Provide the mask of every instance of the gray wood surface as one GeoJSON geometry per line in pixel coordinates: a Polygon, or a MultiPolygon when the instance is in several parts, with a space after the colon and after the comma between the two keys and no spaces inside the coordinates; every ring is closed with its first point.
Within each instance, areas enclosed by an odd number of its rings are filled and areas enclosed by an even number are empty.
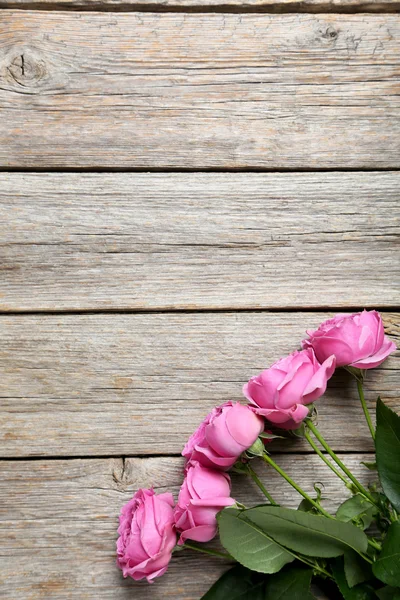
{"type": "Polygon", "coordinates": [[[34,174],[0,173],[0,307],[2,311],[109,309],[286,308],[301,307],[392,306],[397,304],[400,278],[399,230],[400,172],[369,173],[223,174],[34,174]]]}
{"type": "MultiPolygon", "coordinates": [[[[0,446],[1,456],[54,455],[60,456],[180,453],[187,438],[213,406],[231,399],[242,400],[242,386],[252,376],[282,356],[298,347],[306,329],[317,325],[329,315],[320,313],[232,313],[109,315],[1,316],[0,321],[2,336],[0,366],[2,391],[0,425],[3,434],[0,446]]],[[[363,418],[353,380],[344,372],[332,378],[329,392],[318,403],[321,427],[329,441],[338,450],[371,450],[371,438],[363,418]]],[[[367,375],[366,394],[372,408],[378,395],[396,410],[400,409],[398,393],[400,374],[398,353],[367,375]]],[[[387,330],[394,340],[399,340],[399,315],[386,313],[384,317],[387,330]]],[[[294,440],[282,445],[285,451],[298,451],[306,447],[294,440]]]]}
{"type": "MultiPolygon", "coordinates": [[[[167,575],[152,586],[123,579],[114,562],[119,509],[140,486],[177,494],[182,480],[182,446],[210,408],[227,400],[240,400],[243,382],[298,346],[305,332],[335,312],[365,307],[382,307],[386,331],[399,346],[399,255],[398,248],[400,184],[400,25],[400,0],[0,0],[0,170],[44,170],[0,175],[0,597],[11,600],[197,600],[229,565],[188,551],[175,554],[167,575]],[[228,173],[166,173],[170,170],[232,170],[228,173]],[[236,169],[282,171],[271,173],[233,173],[236,169]],[[57,171],[119,171],[104,173],[48,172],[57,171]]],[[[351,377],[340,371],[332,378],[326,396],[318,402],[320,430],[365,486],[376,477],[359,463],[373,459],[371,440],[351,377]]],[[[292,439],[271,444],[277,462],[310,493],[322,481],[326,508],[332,511],[349,495],[346,489],[300,439],[292,439]]],[[[367,375],[366,398],[372,411],[378,395],[399,413],[400,351],[367,375]]],[[[259,463],[256,467],[276,500],[297,507],[300,497],[272,471],[259,463]]],[[[264,500],[252,482],[239,475],[233,476],[233,496],[250,506],[264,500]]]]}
{"type": "MultiPolygon", "coordinates": [[[[168,573],[152,586],[124,580],[115,565],[115,544],[118,515],[121,507],[139,487],[154,485],[156,491],[172,490],[176,498],[181,483],[183,461],[179,458],[164,457],[141,459],[115,459],[15,461],[0,461],[0,530],[1,590],[6,598],[23,598],[27,600],[67,599],[159,600],[167,598],[187,600],[197,600],[227,567],[227,563],[188,551],[181,552],[174,556],[168,573]]],[[[343,485],[317,457],[277,455],[275,460],[310,493],[314,495],[313,484],[322,481],[326,484],[323,491],[326,509],[333,511],[349,494],[343,485]]],[[[278,501],[295,508],[301,500],[278,475],[254,461],[253,465],[278,501]]],[[[263,501],[263,497],[253,483],[243,476],[233,478],[233,496],[249,506],[263,501]]],[[[362,460],[371,460],[371,455],[355,454],[341,457],[364,484],[374,480],[374,475],[358,463],[362,460]]]]}
{"type": "Polygon", "coordinates": [[[396,168],[400,166],[400,103],[399,98],[400,14],[368,15],[295,14],[277,15],[113,13],[80,13],[3,10],[0,21],[0,79],[0,165],[22,168],[79,167],[112,168],[239,168],[243,167],[288,168],[396,168]]]}

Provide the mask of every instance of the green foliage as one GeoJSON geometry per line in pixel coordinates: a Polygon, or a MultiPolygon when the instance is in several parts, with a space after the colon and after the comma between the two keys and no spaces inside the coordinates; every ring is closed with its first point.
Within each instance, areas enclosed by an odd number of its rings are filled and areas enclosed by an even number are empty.
{"type": "Polygon", "coordinates": [[[266,431],[259,434],[259,438],[271,441],[275,439],[285,439],[285,437],[281,435],[278,435],[274,433],[267,431],[266,431]]]}
{"type": "Polygon", "coordinates": [[[240,565],[237,565],[222,575],[222,576],[208,591],[200,600],[265,600],[265,577],[240,565]]]}
{"type": "MultiPolygon", "coordinates": [[[[377,399],[376,463],[363,463],[372,471],[378,471],[383,493],[378,493],[379,487],[375,486],[368,492],[354,482],[354,496],[341,504],[334,519],[319,514],[315,505],[305,498],[300,504],[297,511],[279,506],[263,505],[248,509],[239,506],[226,508],[217,515],[222,545],[240,564],[226,573],[215,583],[201,600],[308,600],[312,600],[310,586],[313,575],[323,575],[319,579],[345,600],[400,600],[400,520],[396,520],[396,511],[400,512],[400,417],[377,399]],[[382,551],[374,541],[368,548],[368,538],[363,531],[373,524],[383,533],[382,551]]],[[[316,495],[315,503],[319,505],[322,491],[315,485],[316,495]]],[[[247,470],[246,465],[236,464],[242,471],[247,470]]]]}
{"type": "Polygon", "coordinates": [[[347,581],[345,573],[343,559],[341,558],[335,560],[332,566],[332,570],[334,577],[336,583],[344,599],[345,600],[376,600],[376,595],[374,589],[370,586],[365,584],[357,585],[353,587],[350,587],[347,581]]]}
{"type": "Polygon", "coordinates": [[[373,517],[377,510],[377,508],[366,499],[358,493],[340,505],[335,516],[341,521],[348,522],[352,521],[364,529],[368,528],[372,524],[373,517]]]}
{"type": "Polygon", "coordinates": [[[280,572],[274,575],[263,575],[250,570],[240,565],[237,565],[224,574],[200,600],[314,600],[310,591],[310,587],[313,570],[296,565],[284,567],[280,572]]]}
{"type": "Polygon", "coordinates": [[[310,513],[319,514],[319,512],[317,508],[308,500],[307,499],[303,499],[300,503],[297,510],[301,511],[302,512],[306,512],[310,513]]]}
{"type": "Polygon", "coordinates": [[[361,464],[364,465],[368,470],[373,471],[377,471],[377,464],[374,460],[374,462],[361,461],[360,465],[361,464]]]}
{"type": "Polygon", "coordinates": [[[241,564],[255,571],[265,573],[273,573],[277,572],[286,564],[294,560],[293,555],[280,545],[275,542],[268,534],[260,530],[251,523],[243,520],[239,517],[244,512],[234,508],[226,508],[219,513],[217,517],[221,542],[227,551],[241,564]]]}
{"type": "Polygon", "coordinates": [[[395,523],[392,523],[388,530],[386,537],[382,546],[382,551],[373,566],[373,572],[376,577],[388,585],[396,587],[400,587],[400,522],[396,521],[395,523]]]}
{"type": "Polygon", "coordinates": [[[258,437],[255,441],[246,451],[245,455],[250,457],[250,458],[258,456],[260,457],[263,455],[264,449],[264,444],[262,440],[258,437]]]}
{"type": "Polygon", "coordinates": [[[344,570],[347,582],[350,588],[351,588],[360,583],[370,580],[373,576],[370,564],[358,554],[352,551],[344,553],[344,570]]]}
{"type": "Polygon", "coordinates": [[[312,570],[299,567],[295,565],[291,565],[286,567],[279,573],[268,578],[266,585],[266,591],[265,600],[312,600],[313,597],[310,591],[310,587],[312,575],[312,570]]]}
{"type": "Polygon", "coordinates": [[[271,538],[283,546],[307,556],[324,557],[334,557],[342,555],[346,551],[350,549],[360,552],[366,552],[368,545],[368,539],[363,532],[352,524],[340,522],[329,518],[286,508],[265,505],[243,511],[239,518],[255,524],[261,530],[268,533],[271,538]]]}
{"type": "Polygon", "coordinates": [[[379,476],[384,493],[390,501],[396,510],[400,512],[400,417],[390,409],[378,398],[376,411],[377,417],[376,440],[375,438],[377,464],[379,476]]]}
{"type": "Polygon", "coordinates": [[[380,600],[400,600],[400,588],[395,588],[390,586],[386,586],[376,591],[376,594],[379,599],[380,600]]]}
{"type": "MultiPolygon", "coordinates": [[[[320,514],[318,510],[308,499],[304,498],[300,503],[297,510],[304,512],[308,512],[316,514],[320,514]]],[[[322,496],[322,492],[320,488],[318,486],[316,482],[314,485],[314,489],[317,493],[317,497],[314,499],[316,502],[320,502],[322,496]]],[[[318,484],[321,485],[323,484],[318,484]]]]}

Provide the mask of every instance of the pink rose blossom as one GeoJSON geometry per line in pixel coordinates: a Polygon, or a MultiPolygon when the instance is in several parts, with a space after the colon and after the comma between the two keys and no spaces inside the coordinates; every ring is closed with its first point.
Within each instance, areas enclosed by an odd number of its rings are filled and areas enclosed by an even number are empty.
{"type": "Polygon", "coordinates": [[[396,348],[395,344],[385,335],[382,321],[380,315],[377,311],[365,311],[353,314],[338,314],[333,318],[322,323],[316,331],[307,330],[308,338],[302,342],[303,348],[313,348],[318,360],[323,362],[328,356],[335,355],[337,367],[349,366],[364,370],[373,368],[381,364],[396,348]]]}
{"type": "Polygon", "coordinates": [[[203,542],[209,541],[216,535],[217,529],[216,514],[225,507],[232,505],[236,502],[230,496],[230,478],[226,473],[206,468],[197,462],[190,462],[187,467],[185,480],[181,487],[176,508],[174,512],[176,527],[181,534],[179,544],[181,545],[188,539],[203,542]]]}
{"type": "Polygon", "coordinates": [[[327,382],[334,372],[335,366],[335,356],[329,356],[322,365],[318,362],[312,349],[307,349],[302,351],[296,351],[286,357],[281,359],[270,367],[251,379],[243,388],[244,395],[255,407],[256,412],[281,428],[290,429],[297,428],[309,412],[306,406],[322,396],[326,389],[327,382]]]}
{"type": "Polygon", "coordinates": [[[241,454],[253,444],[264,428],[264,422],[262,418],[256,415],[250,407],[238,403],[229,402],[213,409],[207,416],[203,422],[189,439],[181,454],[189,460],[199,461],[204,467],[223,469],[227,469],[233,465],[241,454]]]}
{"type": "Polygon", "coordinates": [[[177,538],[174,528],[174,516],[173,511],[174,501],[171,493],[165,493],[156,495],[152,489],[140,489],[127,504],[123,506],[119,519],[120,524],[118,529],[119,537],[117,543],[117,564],[121,568],[124,577],[130,576],[135,580],[147,579],[150,584],[154,578],[164,574],[167,569],[177,538]]]}

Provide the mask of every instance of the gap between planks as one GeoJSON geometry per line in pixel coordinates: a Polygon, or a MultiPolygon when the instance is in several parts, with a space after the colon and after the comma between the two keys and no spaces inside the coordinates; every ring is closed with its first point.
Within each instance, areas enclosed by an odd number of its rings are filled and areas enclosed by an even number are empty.
{"type": "Polygon", "coordinates": [[[105,308],[95,309],[70,309],[66,310],[60,309],[55,310],[39,309],[30,310],[26,309],[8,311],[6,310],[0,310],[0,316],[15,317],[27,315],[34,316],[47,315],[51,316],[86,315],[139,315],[154,314],[158,315],[167,314],[194,314],[198,313],[205,314],[228,313],[289,313],[287,314],[302,312],[306,313],[331,312],[358,312],[362,310],[376,310],[381,313],[400,312],[400,305],[386,306],[381,307],[374,304],[364,304],[356,306],[338,306],[334,307],[330,306],[308,307],[284,307],[280,308],[268,307],[255,307],[251,308],[241,307],[236,308],[232,307],[227,307],[205,308],[201,307],[193,309],[187,308],[144,308],[135,309],[113,308],[109,309],[105,308]]]}
{"type": "Polygon", "coordinates": [[[292,0],[286,1],[272,0],[247,1],[228,0],[222,3],[218,0],[206,2],[193,0],[172,1],[167,0],[163,3],[150,1],[141,3],[113,0],[109,1],[85,0],[62,0],[58,2],[43,0],[35,2],[19,0],[0,2],[0,9],[24,10],[98,12],[122,12],[126,13],[141,12],[166,13],[185,13],[266,14],[355,14],[361,13],[372,14],[397,13],[400,9],[400,0],[389,0],[382,2],[374,0],[369,1],[348,0],[332,2],[332,0],[323,1],[307,0],[292,0]]]}
{"type": "MultiPolygon", "coordinates": [[[[124,455],[119,454],[97,455],[87,455],[73,456],[75,455],[53,456],[42,455],[32,456],[0,457],[0,462],[23,462],[30,461],[34,462],[39,461],[84,460],[104,460],[119,459],[124,461],[131,459],[139,459],[143,460],[150,459],[176,459],[182,456],[180,453],[143,454],[137,453],[124,455]]],[[[361,454],[359,450],[341,450],[339,454],[350,457],[361,454]]],[[[305,457],[314,455],[314,450],[296,450],[295,455],[305,457]]],[[[271,456],[281,456],[286,454],[281,449],[278,451],[270,451],[271,456]]],[[[371,457],[376,454],[372,451],[365,451],[362,453],[371,457]]],[[[322,453],[328,456],[326,452],[321,448],[322,453]]]]}
{"type": "Polygon", "coordinates": [[[115,166],[99,167],[42,167],[36,166],[32,167],[4,166],[0,166],[0,173],[7,175],[12,173],[29,174],[50,174],[54,175],[61,174],[160,174],[181,174],[185,175],[190,174],[273,174],[320,174],[352,173],[357,174],[381,172],[396,173],[400,171],[400,167],[383,167],[378,165],[377,167],[360,167],[356,168],[350,167],[314,167],[310,168],[304,167],[296,167],[292,168],[288,167],[273,168],[263,167],[204,167],[188,168],[182,167],[119,167],[115,166]]]}

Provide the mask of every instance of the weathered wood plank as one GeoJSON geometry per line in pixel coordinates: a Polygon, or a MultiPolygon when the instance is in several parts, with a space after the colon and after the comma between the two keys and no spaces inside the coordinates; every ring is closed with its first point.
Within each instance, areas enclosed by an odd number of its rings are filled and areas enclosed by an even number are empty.
{"type": "MultiPolygon", "coordinates": [[[[3,597],[15,600],[64,599],[101,599],[126,600],[139,597],[143,600],[171,598],[175,600],[197,600],[227,566],[225,562],[198,555],[191,551],[185,551],[174,556],[168,573],[153,586],[124,580],[115,566],[115,540],[119,510],[137,488],[154,485],[156,491],[173,490],[176,499],[182,476],[182,461],[178,458],[165,457],[141,459],[108,459],[0,462],[0,554],[2,566],[0,585],[3,597]]],[[[276,459],[309,493],[313,493],[313,482],[323,481],[327,510],[334,510],[349,494],[343,485],[318,458],[311,457],[278,455],[276,459]]],[[[267,471],[262,464],[253,464],[263,479],[268,481],[268,487],[279,502],[295,507],[300,500],[289,486],[272,471],[267,471]]],[[[233,480],[234,496],[250,506],[264,501],[257,488],[243,476],[235,476],[233,480]]],[[[358,478],[366,484],[375,476],[359,464],[361,460],[371,460],[371,455],[348,455],[342,457],[358,478]]]]}
{"type": "Polygon", "coordinates": [[[400,167],[399,58],[400,15],[274,15],[114,13],[78,13],[5,10],[1,14],[0,166],[29,167],[205,168],[209,167],[321,168],[400,167]]]}
{"type": "Polygon", "coordinates": [[[337,306],[393,306],[397,304],[400,279],[400,256],[397,241],[399,232],[400,172],[366,173],[262,174],[35,174],[0,173],[0,311],[93,309],[278,308],[337,306]]]}
{"type": "MultiPolygon", "coordinates": [[[[211,407],[231,399],[240,400],[242,386],[250,377],[299,345],[306,328],[315,326],[328,315],[319,313],[272,314],[271,313],[228,313],[117,315],[1,316],[2,341],[0,351],[1,397],[0,429],[2,433],[0,456],[140,455],[180,452],[186,440],[211,407]]],[[[332,378],[328,394],[318,404],[322,429],[333,446],[339,450],[372,450],[370,435],[363,418],[353,382],[345,372],[332,378]]],[[[366,394],[372,408],[378,394],[394,408],[399,411],[400,368],[397,354],[367,376],[366,394]]],[[[384,314],[388,333],[398,340],[399,314],[384,314]]],[[[288,452],[307,449],[298,440],[284,442],[280,447],[288,452]]]]}
{"type": "Polygon", "coordinates": [[[163,10],[172,10],[182,8],[202,9],[221,8],[227,10],[232,9],[245,10],[256,10],[270,12],[283,12],[288,11],[307,12],[385,12],[399,10],[400,4],[399,0],[139,0],[1,0],[0,7],[19,8],[40,8],[44,10],[50,8],[58,8],[63,10],[67,8],[76,9],[84,8],[88,10],[106,10],[135,9],[142,10],[146,9],[163,10]]]}

